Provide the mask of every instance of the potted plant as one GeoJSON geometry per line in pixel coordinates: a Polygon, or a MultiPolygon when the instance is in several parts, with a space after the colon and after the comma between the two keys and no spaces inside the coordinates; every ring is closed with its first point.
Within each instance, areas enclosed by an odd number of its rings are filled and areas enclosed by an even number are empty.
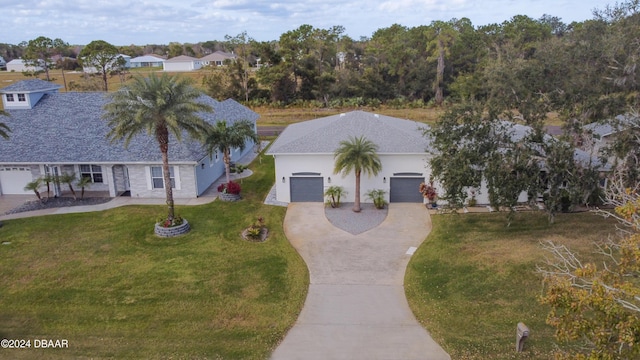
{"type": "Polygon", "coordinates": [[[436,201],[437,193],[432,180],[428,185],[424,182],[420,184],[419,189],[420,193],[424,196],[423,197],[427,199],[429,204],[431,204],[431,207],[435,208],[437,205],[436,201]]]}
{"type": "Polygon", "coordinates": [[[471,197],[470,198],[468,201],[468,205],[469,207],[473,207],[477,205],[476,194],[476,190],[474,189],[473,188],[470,192],[471,197]]]}

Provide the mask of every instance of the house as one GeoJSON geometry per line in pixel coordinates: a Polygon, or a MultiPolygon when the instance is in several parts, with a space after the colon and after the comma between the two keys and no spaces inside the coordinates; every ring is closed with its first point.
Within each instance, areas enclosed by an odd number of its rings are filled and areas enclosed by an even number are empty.
{"type": "Polygon", "coordinates": [[[610,147],[616,143],[625,132],[629,132],[633,128],[638,127],[639,121],[637,117],[630,114],[625,115],[619,115],[605,122],[596,122],[588,124],[583,127],[583,131],[586,136],[585,141],[582,141],[581,148],[586,151],[590,151],[601,156],[607,157],[610,163],[613,164],[615,160],[615,155],[607,153],[610,147]]]}
{"type": "Polygon", "coordinates": [[[0,57],[0,69],[6,69],[7,63],[3,57],[1,55],[0,57]]]}
{"type": "MultiPolygon", "coordinates": [[[[275,157],[276,195],[277,200],[283,202],[320,202],[324,200],[323,194],[330,185],[342,186],[348,192],[343,201],[354,202],[355,182],[355,174],[344,177],[340,174],[334,174],[334,151],[338,148],[341,141],[353,137],[364,136],[379,146],[378,152],[382,165],[382,171],[376,176],[369,177],[363,174],[361,178],[361,196],[364,201],[371,201],[363,196],[368,190],[381,189],[387,192],[385,200],[392,202],[425,202],[419,191],[420,183],[429,181],[432,172],[429,163],[430,157],[430,140],[422,134],[427,125],[411,121],[359,111],[347,113],[289,125],[274,142],[267,153],[275,157]]],[[[521,140],[533,130],[529,127],[509,122],[502,122],[499,127],[515,141],[521,140]]],[[[574,152],[574,161],[583,166],[595,166],[606,172],[606,166],[601,165],[596,158],[577,148],[574,152]]],[[[479,189],[468,189],[469,197],[475,196],[478,204],[489,204],[489,198],[486,183],[484,180],[479,189]]],[[[523,191],[520,195],[518,201],[527,202],[527,193],[523,191]]],[[[544,154],[540,148],[540,164],[544,173],[544,154]]],[[[558,141],[547,134],[544,141],[558,141]]],[[[441,191],[443,187],[435,183],[436,189],[441,191]]]]}
{"type": "Polygon", "coordinates": [[[39,71],[43,70],[43,68],[39,66],[33,66],[27,65],[23,59],[19,58],[18,59],[14,59],[6,63],[6,68],[8,72],[12,72],[39,71]]]}
{"type": "MultiPolygon", "coordinates": [[[[154,137],[146,134],[141,134],[132,139],[128,149],[120,142],[113,143],[106,137],[110,129],[103,117],[103,107],[108,100],[104,93],[94,92],[82,93],[74,92],[58,93],[59,86],[42,80],[34,79],[19,82],[1,89],[4,108],[11,116],[2,119],[11,130],[10,139],[0,141],[0,194],[26,194],[24,188],[27,183],[46,174],[55,175],[73,172],[79,176],[91,178],[92,183],[88,189],[95,191],[108,191],[112,197],[128,192],[134,197],[163,198],[165,194],[161,168],[161,155],[154,137]]],[[[174,198],[191,198],[199,196],[218,178],[224,174],[224,165],[221,154],[208,155],[200,143],[192,140],[185,134],[181,143],[172,138],[169,149],[169,157],[174,189],[174,198]]],[[[214,109],[214,113],[202,113],[200,117],[212,124],[222,119],[230,123],[241,120],[250,120],[254,125],[259,115],[231,99],[220,102],[204,95],[198,100],[209,105],[214,109]]],[[[239,159],[254,148],[253,143],[248,143],[244,151],[234,150],[231,155],[233,159],[239,159]]]]}
{"type": "Polygon", "coordinates": [[[205,66],[222,66],[226,60],[234,61],[237,57],[234,53],[228,53],[221,51],[217,51],[213,53],[203,57],[200,59],[204,67],[205,66]]]}
{"type": "Polygon", "coordinates": [[[182,55],[164,61],[163,66],[163,71],[192,71],[200,69],[202,66],[202,60],[188,56],[182,55]]]}
{"type": "Polygon", "coordinates": [[[324,202],[324,191],[330,186],[343,186],[348,193],[342,201],[353,202],[355,190],[355,175],[352,173],[344,177],[340,174],[334,174],[334,151],[339,147],[339,143],[352,137],[363,136],[377,145],[383,170],[376,176],[361,175],[361,197],[363,202],[371,201],[363,195],[370,189],[381,189],[387,191],[386,200],[390,202],[411,202],[422,203],[424,199],[419,192],[419,184],[430,178],[431,172],[427,162],[429,155],[426,151],[429,147],[429,140],[423,136],[421,129],[426,126],[420,123],[361,111],[355,111],[289,125],[274,142],[267,153],[275,157],[276,196],[278,201],[287,202],[324,202]]]}
{"type": "Polygon", "coordinates": [[[155,55],[149,54],[150,55],[145,55],[134,58],[130,60],[131,66],[132,68],[153,67],[162,67],[165,59],[155,55]]]}

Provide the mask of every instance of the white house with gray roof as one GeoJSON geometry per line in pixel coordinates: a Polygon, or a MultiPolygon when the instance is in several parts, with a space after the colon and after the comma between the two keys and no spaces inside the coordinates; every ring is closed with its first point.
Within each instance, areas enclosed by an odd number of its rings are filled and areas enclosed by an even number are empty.
{"type": "MultiPolygon", "coordinates": [[[[89,189],[93,191],[108,191],[111,196],[117,196],[127,192],[136,197],[163,198],[165,194],[161,168],[161,155],[154,137],[143,133],[133,138],[127,149],[121,141],[113,143],[107,139],[109,128],[106,121],[102,119],[103,107],[108,100],[104,93],[94,92],[81,93],[77,92],[58,93],[59,85],[37,79],[22,81],[1,89],[4,107],[11,116],[1,119],[11,130],[9,140],[0,140],[0,194],[26,194],[24,188],[27,183],[46,174],[58,175],[73,172],[78,176],[91,178],[92,183],[89,189]]],[[[175,198],[191,198],[199,196],[218,178],[225,172],[221,153],[208,156],[202,145],[185,135],[182,142],[171,139],[169,155],[175,198]]],[[[212,124],[222,120],[232,123],[241,120],[250,120],[254,125],[259,115],[233,100],[218,101],[203,95],[199,100],[213,107],[215,113],[200,113],[203,119],[212,124]]],[[[232,159],[238,159],[254,148],[253,143],[248,143],[243,153],[237,150],[232,152],[232,159]]]]}
{"type": "Polygon", "coordinates": [[[202,60],[192,57],[184,55],[181,55],[176,57],[168,59],[163,62],[163,71],[177,71],[175,72],[184,71],[192,71],[200,69],[203,65],[202,60]]]}
{"type": "Polygon", "coordinates": [[[145,55],[133,58],[130,61],[132,68],[155,67],[162,67],[165,59],[153,54],[148,54],[150,55],[145,55]]]}
{"type": "MultiPolygon", "coordinates": [[[[424,202],[423,196],[419,192],[419,183],[429,181],[431,174],[430,162],[430,140],[423,135],[426,124],[360,111],[355,111],[347,113],[289,125],[274,142],[267,153],[275,157],[276,195],[278,201],[287,202],[319,202],[324,200],[323,192],[330,186],[335,185],[344,187],[348,194],[342,201],[354,202],[355,182],[355,174],[344,177],[340,174],[334,174],[334,151],[339,147],[339,143],[352,137],[363,136],[378,145],[378,152],[382,165],[382,170],[377,176],[369,177],[363,174],[361,178],[361,198],[366,201],[363,194],[372,189],[381,189],[387,191],[386,200],[390,202],[424,202]]],[[[530,127],[508,122],[501,122],[502,130],[515,141],[520,140],[532,131],[530,127]]],[[[582,166],[597,166],[602,172],[608,169],[587,152],[577,149],[574,152],[574,160],[582,166]]],[[[473,190],[478,204],[489,204],[486,181],[482,181],[481,189],[468,189],[470,198],[473,190]]],[[[521,192],[518,202],[527,202],[527,192],[521,192]]],[[[550,136],[546,136],[544,141],[559,141],[550,136]]],[[[541,154],[540,162],[544,170],[544,154],[541,154]]],[[[443,189],[436,182],[436,189],[443,189]]]]}
{"type": "Polygon", "coordinates": [[[363,173],[361,177],[362,202],[371,202],[363,195],[370,189],[382,189],[386,191],[386,200],[392,202],[423,202],[423,198],[419,191],[419,184],[430,178],[431,171],[427,163],[429,142],[421,133],[426,124],[360,111],[346,113],[289,125],[274,142],[267,153],[275,157],[276,191],[278,201],[287,202],[320,202],[324,200],[323,192],[330,186],[336,185],[344,187],[348,194],[342,201],[353,202],[355,190],[355,175],[352,173],[344,177],[340,174],[334,174],[334,151],[339,147],[339,143],[352,137],[363,136],[378,145],[378,152],[382,165],[382,171],[376,176],[369,177],[363,173]]]}

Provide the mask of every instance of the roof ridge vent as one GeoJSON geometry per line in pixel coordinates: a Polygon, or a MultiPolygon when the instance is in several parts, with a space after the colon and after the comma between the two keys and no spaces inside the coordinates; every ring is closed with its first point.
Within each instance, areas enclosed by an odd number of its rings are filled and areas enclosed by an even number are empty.
{"type": "Polygon", "coordinates": [[[340,116],[340,117],[344,117],[347,115],[345,113],[341,113],[340,116]]]}
{"type": "Polygon", "coordinates": [[[379,118],[379,114],[374,114],[374,117],[379,118]]]}

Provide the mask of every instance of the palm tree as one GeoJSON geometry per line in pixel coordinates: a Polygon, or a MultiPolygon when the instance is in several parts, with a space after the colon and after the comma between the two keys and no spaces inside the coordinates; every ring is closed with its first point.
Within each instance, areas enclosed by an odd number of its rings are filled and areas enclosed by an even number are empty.
{"type": "Polygon", "coordinates": [[[259,141],[258,137],[251,122],[247,120],[241,120],[233,123],[232,125],[228,126],[226,121],[218,121],[209,131],[205,140],[205,147],[211,157],[217,151],[222,153],[225,166],[226,180],[227,185],[230,181],[230,152],[232,148],[237,148],[242,152],[245,148],[247,140],[252,140],[255,144],[259,141]]]}
{"type": "MultiPolygon", "coordinates": [[[[0,122],[0,136],[6,139],[10,138],[8,134],[10,131],[9,127],[4,123],[2,122],[0,122]]],[[[0,110],[0,116],[9,116],[9,113],[5,112],[4,110],[0,110]]]]}
{"type": "Polygon", "coordinates": [[[335,162],[334,173],[338,174],[342,172],[344,176],[354,171],[356,177],[355,192],[355,202],[353,212],[361,212],[360,201],[360,176],[363,171],[369,175],[377,175],[381,170],[382,166],[379,158],[376,152],[378,148],[376,144],[362,136],[359,137],[349,137],[349,140],[345,140],[341,141],[339,146],[334,153],[335,162]]]}
{"type": "Polygon", "coordinates": [[[84,198],[85,190],[88,187],[92,184],[92,178],[87,176],[81,176],[78,180],[76,184],[77,186],[81,188],[81,199],[83,199],[84,198]]]}
{"type": "Polygon", "coordinates": [[[111,129],[108,136],[112,141],[123,140],[126,148],[135,136],[145,131],[156,138],[161,153],[164,185],[168,210],[167,220],[173,221],[174,215],[174,203],[171,182],[168,154],[171,133],[180,142],[184,131],[193,137],[201,140],[206,132],[210,125],[198,116],[198,112],[213,112],[212,108],[197,99],[203,94],[191,85],[191,79],[177,76],[170,76],[164,73],[159,77],[153,73],[147,78],[140,76],[135,77],[132,83],[124,86],[118,91],[110,95],[111,101],[104,106],[105,113],[104,117],[108,122],[111,129]]]}
{"type": "Polygon", "coordinates": [[[60,181],[63,183],[67,184],[71,192],[74,199],[75,200],[77,200],[77,196],[75,191],[73,187],[73,183],[76,181],[76,177],[75,172],[70,172],[72,173],[65,173],[61,176],[60,177],[60,181]]]}
{"type": "Polygon", "coordinates": [[[42,198],[40,194],[39,189],[42,184],[42,178],[38,178],[26,184],[24,188],[25,191],[33,191],[39,200],[42,201],[42,198]]]}

